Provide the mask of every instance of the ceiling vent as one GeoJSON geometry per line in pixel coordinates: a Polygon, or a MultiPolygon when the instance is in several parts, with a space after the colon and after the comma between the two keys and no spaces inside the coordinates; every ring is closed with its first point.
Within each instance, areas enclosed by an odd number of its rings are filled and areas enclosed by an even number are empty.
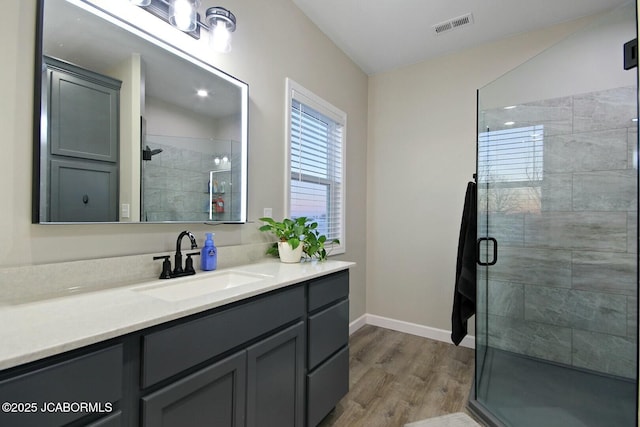
{"type": "Polygon", "coordinates": [[[439,35],[446,32],[465,26],[469,25],[473,23],[473,15],[470,13],[451,19],[432,26],[435,35],[439,35]]]}

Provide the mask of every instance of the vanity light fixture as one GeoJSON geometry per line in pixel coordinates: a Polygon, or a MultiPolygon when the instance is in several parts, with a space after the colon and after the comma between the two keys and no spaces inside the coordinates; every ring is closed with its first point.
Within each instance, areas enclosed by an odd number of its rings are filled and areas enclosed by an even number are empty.
{"type": "Polygon", "coordinates": [[[196,12],[200,4],[200,0],[128,0],[133,4],[138,6],[149,12],[175,27],[195,38],[199,40],[201,28],[209,32],[209,43],[212,48],[220,52],[229,52],[231,49],[231,33],[235,31],[236,27],[236,18],[234,14],[228,10],[222,7],[211,7],[207,9],[205,18],[206,24],[200,21],[200,15],[196,12]]]}
{"type": "Polygon", "coordinates": [[[216,51],[225,53],[231,51],[231,33],[235,31],[236,27],[236,19],[234,14],[228,10],[222,7],[212,7],[207,9],[206,14],[206,21],[209,26],[209,38],[210,46],[216,51]]]}
{"type": "Polygon", "coordinates": [[[198,27],[197,10],[200,4],[200,0],[169,0],[169,7],[168,12],[169,22],[174,26],[184,32],[189,32],[194,31],[198,27]]]}

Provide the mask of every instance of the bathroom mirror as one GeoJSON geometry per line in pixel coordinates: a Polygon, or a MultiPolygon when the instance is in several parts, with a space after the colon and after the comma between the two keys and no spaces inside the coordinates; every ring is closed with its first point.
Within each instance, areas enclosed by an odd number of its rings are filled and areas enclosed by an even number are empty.
{"type": "MultiPolygon", "coordinates": [[[[39,0],[36,63],[40,68],[35,84],[33,223],[103,223],[226,222],[241,223],[246,221],[247,175],[247,129],[248,85],[121,20],[114,15],[81,0],[39,0]]],[[[166,27],[166,32],[179,31],[152,16],[166,27]]],[[[124,8],[138,8],[127,2],[120,2],[124,8]]]]}

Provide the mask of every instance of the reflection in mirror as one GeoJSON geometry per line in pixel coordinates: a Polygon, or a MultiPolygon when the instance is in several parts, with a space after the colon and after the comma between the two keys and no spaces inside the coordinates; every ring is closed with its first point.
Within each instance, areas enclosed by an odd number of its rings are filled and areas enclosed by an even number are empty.
{"type": "MultiPolygon", "coordinates": [[[[34,223],[134,222],[246,222],[247,113],[248,93],[247,85],[79,0],[41,0],[42,32],[41,73],[35,87],[41,98],[37,110],[35,148],[34,223]]],[[[166,31],[176,31],[168,25],[166,31]]]]}

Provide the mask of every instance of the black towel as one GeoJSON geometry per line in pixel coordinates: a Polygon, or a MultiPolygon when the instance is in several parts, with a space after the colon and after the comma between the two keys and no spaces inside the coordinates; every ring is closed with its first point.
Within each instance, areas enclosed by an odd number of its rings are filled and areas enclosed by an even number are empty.
{"type": "Polygon", "coordinates": [[[475,182],[469,182],[467,187],[459,237],[453,307],[452,314],[452,329],[451,340],[457,346],[467,334],[467,320],[475,314],[476,291],[476,248],[477,226],[476,197],[476,186],[475,182]]]}

